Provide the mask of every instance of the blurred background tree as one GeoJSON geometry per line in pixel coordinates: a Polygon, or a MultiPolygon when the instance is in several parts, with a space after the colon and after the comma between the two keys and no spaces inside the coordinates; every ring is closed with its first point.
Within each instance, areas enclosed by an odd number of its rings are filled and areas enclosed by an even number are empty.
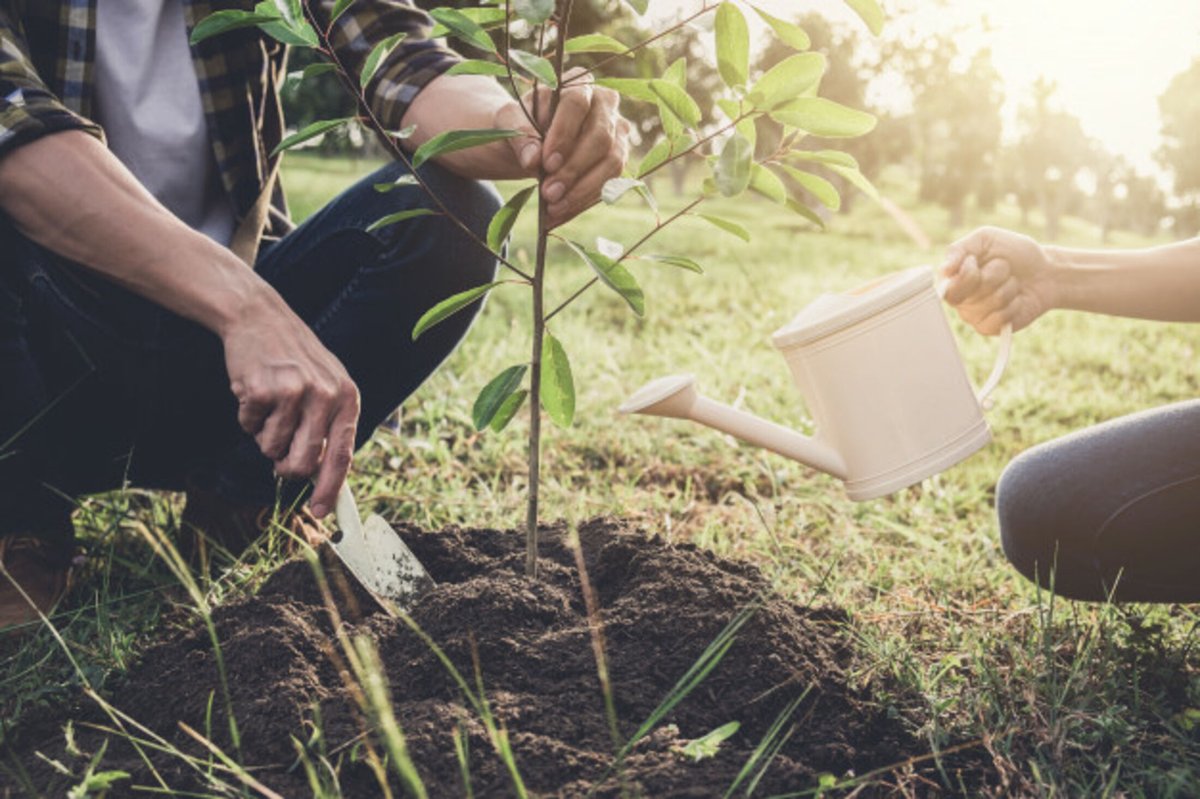
{"type": "Polygon", "coordinates": [[[1173,174],[1173,189],[1180,206],[1175,213],[1177,234],[1194,235],[1200,227],[1200,57],[1185,70],[1175,77],[1159,100],[1162,123],[1163,144],[1157,155],[1160,163],[1173,174]]]}

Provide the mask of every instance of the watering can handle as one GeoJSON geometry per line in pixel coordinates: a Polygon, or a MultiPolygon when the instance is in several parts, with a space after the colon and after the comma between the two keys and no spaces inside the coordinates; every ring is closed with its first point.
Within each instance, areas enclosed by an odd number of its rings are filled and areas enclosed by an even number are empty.
{"type": "MultiPolygon", "coordinates": [[[[978,400],[986,411],[992,407],[990,396],[997,386],[1006,370],[1011,355],[1013,332],[1013,325],[1009,322],[1002,329],[999,335],[999,347],[996,359],[991,372],[981,388],[976,393],[978,400]]],[[[938,297],[943,300],[950,281],[946,279],[939,279],[936,285],[936,290],[938,297]]]]}

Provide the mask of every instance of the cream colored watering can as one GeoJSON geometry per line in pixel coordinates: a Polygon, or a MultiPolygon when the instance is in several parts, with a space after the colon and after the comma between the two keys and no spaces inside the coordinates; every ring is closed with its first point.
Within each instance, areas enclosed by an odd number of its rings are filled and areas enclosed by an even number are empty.
{"type": "Polygon", "coordinates": [[[901,271],[846,293],[822,295],[772,336],[773,345],[782,353],[816,423],[816,434],[810,437],[699,395],[691,375],[668,376],[647,384],[619,408],[621,412],[690,419],[840,478],[852,500],[877,498],[915,484],[958,463],[989,443],[992,433],[982,413],[1007,364],[1011,346],[1012,327],[1003,330],[997,362],[982,389],[976,391],[968,377],[949,326],[930,266],[901,271]]]}

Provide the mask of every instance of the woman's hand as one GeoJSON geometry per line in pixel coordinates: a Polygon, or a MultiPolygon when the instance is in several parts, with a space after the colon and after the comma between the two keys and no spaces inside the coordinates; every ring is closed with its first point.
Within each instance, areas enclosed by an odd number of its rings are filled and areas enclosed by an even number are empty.
{"type": "Polygon", "coordinates": [[[985,335],[997,335],[1008,323],[1017,331],[1027,326],[1047,311],[1058,306],[1058,291],[1051,262],[1045,249],[1030,237],[999,228],[983,227],[950,246],[938,272],[949,281],[944,295],[947,303],[955,307],[962,319],[985,335]]]}

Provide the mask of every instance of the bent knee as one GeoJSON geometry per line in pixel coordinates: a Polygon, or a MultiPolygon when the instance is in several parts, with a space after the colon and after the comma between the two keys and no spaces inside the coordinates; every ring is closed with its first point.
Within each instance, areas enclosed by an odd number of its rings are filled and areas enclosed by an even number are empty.
{"type": "Polygon", "coordinates": [[[1105,588],[1096,568],[1092,541],[1093,537],[1084,506],[1089,502],[1070,466],[1058,454],[1055,445],[1051,443],[1026,451],[1013,460],[1004,471],[997,486],[996,505],[1003,551],[1014,568],[1028,580],[1067,598],[1087,600],[1103,600],[1105,588]]]}
{"type": "Polygon", "coordinates": [[[996,503],[1001,542],[1005,555],[1015,568],[1029,580],[1048,587],[1060,547],[1060,537],[1058,514],[1060,498],[1056,483],[1056,470],[1053,457],[1043,448],[1034,448],[1023,453],[1011,461],[1002,474],[997,486],[996,503]]]}

